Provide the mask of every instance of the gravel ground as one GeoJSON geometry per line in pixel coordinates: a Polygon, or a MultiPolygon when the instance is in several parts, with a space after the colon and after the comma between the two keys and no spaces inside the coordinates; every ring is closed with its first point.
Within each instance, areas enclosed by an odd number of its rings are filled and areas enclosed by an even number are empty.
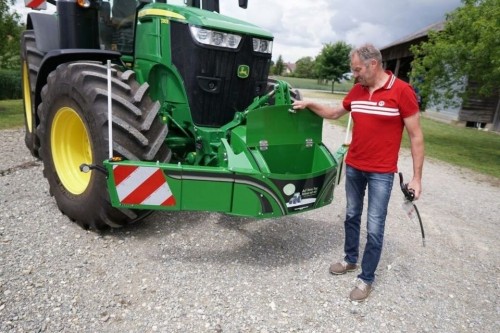
{"type": "MultiPolygon", "coordinates": [[[[22,129],[0,131],[0,324],[0,332],[494,332],[500,332],[499,278],[500,266],[498,230],[500,223],[500,183],[486,177],[433,160],[426,160],[424,176],[424,195],[418,203],[426,230],[427,247],[422,247],[419,227],[408,220],[401,209],[402,195],[396,182],[390,205],[384,249],[372,295],[365,303],[352,303],[347,298],[357,275],[332,276],[328,272],[329,263],[342,257],[345,196],[342,183],[332,204],[313,212],[272,220],[258,220],[230,217],[222,214],[183,212],[177,213],[159,212],[132,226],[99,234],[81,229],[60,213],[49,193],[40,162],[30,157],[24,145],[22,129]]],[[[339,146],[345,134],[344,129],[325,124],[325,142],[333,149],[339,146]]],[[[408,151],[401,151],[400,168],[409,179],[411,173],[411,159],[408,151]]]]}

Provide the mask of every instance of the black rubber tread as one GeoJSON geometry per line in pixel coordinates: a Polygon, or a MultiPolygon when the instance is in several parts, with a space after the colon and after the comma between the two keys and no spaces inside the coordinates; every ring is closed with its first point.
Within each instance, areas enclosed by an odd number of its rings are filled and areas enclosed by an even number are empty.
{"type": "MultiPolygon", "coordinates": [[[[31,113],[32,117],[32,132],[30,132],[27,125],[26,112],[25,113],[25,143],[31,154],[35,157],[39,158],[38,149],[39,151],[39,141],[36,135],[36,128],[37,124],[36,117],[35,95],[36,81],[38,74],[40,65],[45,54],[37,48],[34,30],[27,30],[23,32],[21,42],[21,57],[22,63],[27,62],[28,70],[28,77],[31,95],[30,97],[32,109],[31,113]]],[[[23,96],[23,106],[26,107],[25,104],[26,98],[23,96]]],[[[23,94],[25,93],[23,88],[23,94]]]]}
{"type": "MultiPolygon", "coordinates": [[[[108,158],[107,79],[107,68],[100,63],[84,62],[76,62],[58,66],[49,76],[46,84],[42,90],[42,102],[37,110],[40,121],[38,132],[41,144],[40,153],[44,163],[44,174],[50,184],[50,192],[55,198],[60,211],[84,228],[99,230],[109,227],[119,227],[135,221],[150,214],[149,210],[125,210],[112,207],[107,189],[105,175],[97,171],[92,171],[90,183],[84,193],[77,195],[70,194],[60,182],[52,160],[50,144],[50,130],[53,118],[57,110],[65,106],[73,108],[79,115],[85,124],[91,139],[93,163],[98,164],[108,158]]],[[[133,71],[121,72],[112,68],[113,138],[114,155],[133,160],[169,162],[172,153],[164,143],[168,128],[161,120],[158,115],[160,104],[151,100],[147,94],[149,84],[138,85],[133,71]]]]}

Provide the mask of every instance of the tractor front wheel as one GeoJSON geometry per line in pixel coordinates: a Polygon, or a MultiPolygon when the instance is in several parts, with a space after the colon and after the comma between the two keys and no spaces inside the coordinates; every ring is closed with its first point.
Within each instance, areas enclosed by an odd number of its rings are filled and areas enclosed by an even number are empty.
{"type": "MultiPolygon", "coordinates": [[[[82,164],[99,165],[108,158],[107,75],[107,68],[99,63],[77,62],[61,65],[48,76],[47,83],[42,90],[42,102],[38,110],[40,122],[37,131],[40,141],[40,152],[44,165],[44,175],[48,180],[51,193],[55,198],[60,211],[83,227],[99,230],[108,227],[119,227],[148,215],[148,210],[131,210],[115,208],[110,203],[105,174],[95,168],[86,174],[79,169],[82,164]]],[[[164,142],[168,129],[158,115],[160,108],[159,103],[151,101],[147,94],[148,84],[138,85],[133,71],[122,72],[112,69],[113,130],[113,156],[120,156],[129,160],[138,160],[167,162],[170,158],[170,151],[164,142]]]]}

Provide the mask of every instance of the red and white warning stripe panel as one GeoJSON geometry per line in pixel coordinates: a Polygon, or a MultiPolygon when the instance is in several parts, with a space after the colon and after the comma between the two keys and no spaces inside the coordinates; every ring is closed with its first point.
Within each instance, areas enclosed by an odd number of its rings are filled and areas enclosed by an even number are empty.
{"type": "Polygon", "coordinates": [[[120,203],[125,204],[147,205],[160,206],[174,206],[176,201],[168,185],[164,175],[161,169],[157,167],[146,167],[123,165],[114,165],[113,168],[114,181],[120,203]]]}
{"type": "Polygon", "coordinates": [[[25,0],[25,6],[30,8],[40,10],[48,8],[45,0],[25,0]]]}

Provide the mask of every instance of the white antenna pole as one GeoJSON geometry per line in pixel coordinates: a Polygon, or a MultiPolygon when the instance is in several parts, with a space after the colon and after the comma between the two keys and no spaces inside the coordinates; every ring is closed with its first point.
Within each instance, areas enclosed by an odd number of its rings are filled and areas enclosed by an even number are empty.
{"type": "Polygon", "coordinates": [[[108,99],[108,141],[109,159],[111,160],[113,156],[113,148],[112,127],[112,104],[111,83],[111,60],[107,60],[107,77],[108,99]]]}
{"type": "Polygon", "coordinates": [[[348,125],[347,123],[346,134],[344,144],[346,144],[346,145],[350,143],[349,138],[350,131],[351,127],[352,119],[351,112],[349,112],[348,125]]]}
{"type": "MultiPolygon", "coordinates": [[[[344,154],[341,161],[339,161],[339,163],[337,167],[336,184],[340,184],[341,176],[345,171],[345,162],[346,154],[348,153],[344,153],[344,154]]],[[[349,136],[350,136],[352,121],[351,111],[349,114],[348,122],[346,130],[346,134],[343,146],[344,146],[344,148],[350,145],[349,136]]]]}

